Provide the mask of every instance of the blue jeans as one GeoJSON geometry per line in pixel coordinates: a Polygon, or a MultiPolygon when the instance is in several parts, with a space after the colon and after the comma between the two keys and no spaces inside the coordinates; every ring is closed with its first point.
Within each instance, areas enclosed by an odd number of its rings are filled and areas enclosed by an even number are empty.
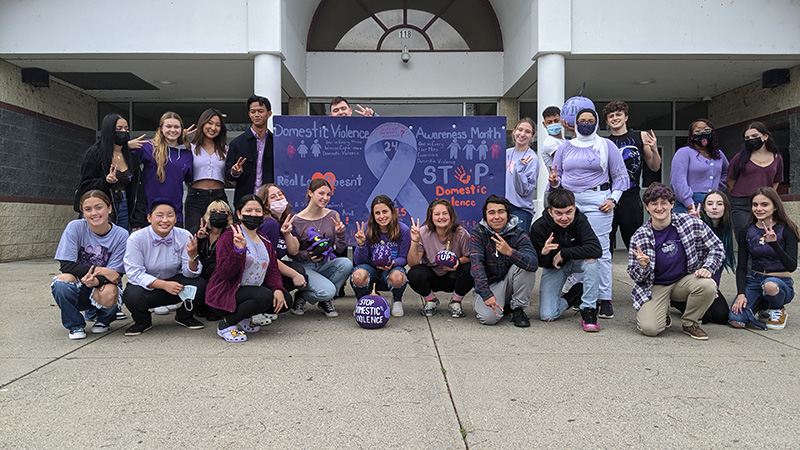
{"type": "Polygon", "coordinates": [[[309,261],[303,263],[308,279],[306,287],[301,290],[302,295],[305,300],[310,303],[316,303],[320,301],[331,301],[346,281],[353,268],[352,261],[345,257],[339,257],[323,263],[316,263],[309,261]]]}
{"type": "Polygon", "coordinates": [[[393,297],[393,301],[402,301],[402,297],[407,284],[407,278],[401,287],[393,287],[389,282],[389,277],[392,272],[398,271],[405,275],[405,269],[402,267],[394,267],[389,270],[381,270],[369,264],[360,264],[353,269],[354,272],[359,269],[365,270],[369,276],[369,280],[366,286],[357,286],[353,283],[352,278],[350,283],[355,293],[356,298],[358,299],[370,293],[372,285],[375,284],[377,291],[390,291],[393,297]]]}
{"type": "MultiPolygon", "coordinates": [[[[754,272],[752,272],[747,278],[745,289],[745,295],[747,299],[747,308],[754,313],[767,309],[780,309],[792,301],[794,294],[792,278],[786,277],[777,277],[769,276],[754,272]],[[763,287],[766,282],[774,282],[779,288],[778,294],[770,295],[765,292],[763,287]]],[[[729,321],[733,321],[745,323],[748,322],[744,313],[738,314],[734,314],[732,310],[729,314],[729,321]]]]}
{"type": "Polygon", "coordinates": [[[556,319],[568,308],[568,304],[561,296],[561,290],[567,278],[573,273],[583,273],[583,281],[584,287],[580,309],[596,308],[599,288],[599,261],[575,260],[570,260],[559,269],[542,268],[540,286],[540,306],[539,311],[540,319],[544,321],[552,321],[556,319]]]}
{"type": "Polygon", "coordinates": [[[530,234],[530,227],[531,229],[533,215],[529,212],[513,205],[510,205],[509,214],[517,217],[519,221],[517,227],[524,231],[526,234],[530,234]]]}
{"type": "Polygon", "coordinates": [[[128,207],[126,192],[121,190],[112,192],[114,198],[113,199],[114,207],[116,218],[115,224],[128,231],[130,231],[130,226],[129,219],[130,215],[128,207]]]}
{"type": "Polygon", "coordinates": [[[54,298],[61,311],[61,318],[63,326],[67,329],[71,331],[84,328],[86,324],[81,312],[86,310],[93,311],[96,315],[96,322],[107,325],[114,321],[116,317],[117,305],[98,308],[92,304],[90,297],[93,289],[85,286],[81,283],[60,281],[55,279],[51,285],[51,290],[54,298]]]}
{"type": "MultiPolygon", "coordinates": [[[[694,192],[692,198],[693,203],[694,202],[695,206],[701,204],[707,194],[703,192],[694,192]]],[[[681,202],[676,200],[674,205],[673,212],[678,213],[688,213],[687,206],[683,205],[681,202]]]]}

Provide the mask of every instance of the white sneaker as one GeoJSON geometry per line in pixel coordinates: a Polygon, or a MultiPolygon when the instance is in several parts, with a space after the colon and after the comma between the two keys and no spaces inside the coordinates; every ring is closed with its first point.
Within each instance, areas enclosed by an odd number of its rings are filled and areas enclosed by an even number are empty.
{"type": "Polygon", "coordinates": [[[394,301],[393,304],[391,314],[395,317],[400,317],[404,316],[404,311],[403,306],[401,301],[394,301]]]}
{"type": "Polygon", "coordinates": [[[181,305],[181,303],[177,303],[179,304],[167,305],[166,304],[166,308],[170,311],[176,311],[181,305]]]}
{"type": "Polygon", "coordinates": [[[153,308],[153,313],[160,315],[167,315],[171,312],[167,306],[160,306],[158,307],[153,308]]]}
{"type": "Polygon", "coordinates": [[[70,331],[69,334],[69,339],[74,340],[86,339],[86,334],[84,329],[82,328],[78,328],[80,329],[75,329],[70,331]]]}
{"type": "Polygon", "coordinates": [[[98,322],[96,322],[91,329],[92,334],[101,334],[109,330],[109,329],[108,325],[98,322]]]}

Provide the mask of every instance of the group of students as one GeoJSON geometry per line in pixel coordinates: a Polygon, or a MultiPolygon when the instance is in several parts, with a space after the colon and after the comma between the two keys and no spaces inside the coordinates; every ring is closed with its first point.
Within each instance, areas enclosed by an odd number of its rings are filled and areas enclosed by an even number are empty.
{"type": "MultiPolygon", "coordinates": [[[[358,298],[375,288],[392,293],[392,315],[404,316],[402,299],[407,284],[424,299],[421,315],[433,316],[439,304],[435,292],[452,292],[447,311],[453,317],[465,317],[462,299],[474,288],[474,310],[481,323],[494,324],[508,314],[517,326],[531,326],[526,313],[538,266],[542,268],[539,296],[541,320],[555,320],[570,307],[580,310],[584,331],[599,331],[597,317],[612,318],[610,234],[617,204],[634,183],[629,159],[611,140],[597,136],[598,115],[591,107],[578,113],[573,127],[561,123],[557,107],[544,111],[548,134],[542,159],[548,164],[550,189],[545,213],[531,226],[538,157],[530,148],[536,123],[525,117],[511,131],[515,146],[506,150],[506,196],[491,195],[483,205],[483,219],[470,233],[461,226],[451,203],[441,198],[430,203],[424,223],[412,218],[411,227],[400,222],[392,198],[376,195],[367,221],[357,224],[353,262],[347,256],[345,227],[338,213],[327,208],[333,189],[323,178],[310,181],[303,210],[295,214],[283,190],[272,182],[272,136],[265,124],[271,113],[268,99],[254,96],[246,101],[252,127],[227,145],[223,115],[212,108],[202,113],[197,126],[186,129],[177,113],[164,113],[153,140],[130,138],[126,119],[112,113],[104,118],[97,143],[86,153],[76,205],[84,218],[69,222],[56,253],[62,271],[51,286],[71,339],[85,338],[85,320],[94,320],[93,333],[104,333],[112,320],[124,318],[123,303],[135,321],[125,334],[138,335],[152,327],[151,312],[165,314],[175,310],[175,322],[192,330],[205,327],[195,315],[217,323],[217,334],[229,342],[241,342],[286,310],[301,316],[314,303],[329,317],[338,317],[333,301],[348,280],[358,298]],[[582,273],[582,292],[562,293],[565,280],[573,273],[582,273]],[[235,183],[235,211],[229,207],[223,187],[226,179],[235,183]],[[572,129],[576,138],[564,140],[563,128],[572,129]],[[128,275],[128,285],[122,290],[121,275],[128,275]],[[191,186],[182,205],[184,183],[191,186]]],[[[738,295],[730,310],[716,288],[723,266],[734,267],[731,209],[725,193],[712,191],[691,214],[672,214],[676,195],[667,187],[655,182],[644,192],[644,203],[652,219],[631,231],[628,271],[635,282],[633,298],[640,330],[647,335],[657,334],[669,325],[669,304],[683,310],[683,330],[694,338],[707,338],[699,322],[729,321],[732,326],[760,325],[753,314],[766,309],[770,328],[782,328],[786,321],[785,304],[793,298],[791,275],[796,266],[797,231],[772,188],[758,188],[750,197],[751,211],[748,225],[739,235],[738,295]]],[[[645,149],[638,160],[657,167],[654,133],[640,133],[645,149]]],[[[345,99],[337,98],[331,103],[332,111],[353,113],[345,99]]],[[[763,155],[749,143],[747,149],[760,162],[763,155]]],[[[376,115],[359,105],[361,115],[376,115]]],[[[758,131],[766,146],[770,135],[758,131]]],[[[743,169],[738,179],[749,179],[743,169]]]]}

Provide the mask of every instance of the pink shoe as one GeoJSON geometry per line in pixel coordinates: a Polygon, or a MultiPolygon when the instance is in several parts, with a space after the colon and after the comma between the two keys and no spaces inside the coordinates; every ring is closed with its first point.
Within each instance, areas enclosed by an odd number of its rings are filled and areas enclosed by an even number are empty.
{"type": "Polygon", "coordinates": [[[589,332],[599,332],[599,326],[597,322],[597,309],[593,308],[586,308],[581,310],[581,317],[582,315],[581,323],[584,331],[589,332]]]}

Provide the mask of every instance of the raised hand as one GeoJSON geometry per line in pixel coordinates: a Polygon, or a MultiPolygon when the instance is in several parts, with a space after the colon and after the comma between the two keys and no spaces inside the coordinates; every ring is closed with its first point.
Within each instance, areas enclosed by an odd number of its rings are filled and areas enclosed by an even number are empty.
{"type": "Polygon", "coordinates": [[[105,179],[107,183],[111,185],[115,184],[118,180],[116,174],[117,170],[117,166],[115,164],[111,164],[110,167],[109,173],[106,175],[105,179]]]}
{"type": "Polygon", "coordinates": [[[241,225],[237,225],[232,227],[233,235],[233,243],[235,247],[241,250],[247,247],[247,243],[246,239],[243,234],[241,225]]]}
{"type": "Polygon", "coordinates": [[[354,236],[356,242],[359,247],[363,247],[365,245],[366,241],[365,231],[367,224],[366,222],[356,222],[356,226],[357,230],[354,236]]]}
{"type": "Polygon", "coordinates": [[[346,228],[343,222],[333,215],[331,218],[333,220],[335,227],[335,231],[337,234],[340,233],[344,233],[346,229],[346,228]]]}
{"type": "Polygon", "coordinates": [[[698,218],[700,218],[700,215],[699,204],[695,205],[695,204],[692,200],[692,202],[687,210],[688,214],[698,218]]]}
{"type": "Polygon", "coordinates": [[[147,141],[146,136],[146,134],[143,134],[137,138],[133,140],[129,140],[127,144],[129,149],[137,149],[141,148],[143,144],[147,141]]]}
{"type": "Polygon", "coordinates": [[[292,222],[293,222],[295,216],[291,214],[288,214],[283,224],[281,225],[280,232],[285,235],[291,233],[293,228],[292,222]]]}
{"type": "Polygon", "coordinates": [[[184,137],[187,138],[196,131],[196,127],[194,123],[187,128],[184,129],[184,137]]]}
{"type": "Polygon", "coordinates": [[[85,276],[81,278],[81,283],[88,287],[95,287],[99,285],[99,282],[96,277],[95,270],[95,266],[91,266],[89,270],[85,276]]]}
{"type": "Polygon", "coordinates": [[[356,104],[357,108],[355,112],[360,115],[366,117],[373,117],[374,115],[374,111],[372,108],[366,107],[366,108],[361,106],[360,104],[356,104]]]}
{"type": "Polygon", "coordinates": [[[649,146],[653,149],[655,150],[657,147],[657,139],[655,134],[652,129],[651,130],[647,132],[642,136],[643,144],[649,146]]]}
{"type": "Polygon", "coordinates": [[[236,177],[240,176],[243,172],[242,164],[246,161],[246,158],[240,157],[239,156],[236,163],[231,167],[231,171],[232,175],[236,177]]]}
{"type": "Polygon", "coordinates": [[[464,184],[468,184],[469,182],[471,177],[466,172],[463,166],[459,166],[459,167],[455,169],[454,173],[456,178],[461,182],[464,184]]]}
{"type": "Polygon", "coordinates": [[[508,244],[499,234],[494,234],[489,238],[495,242],[496,248],[498,252],[507,256],[511,256],[512,252],[512,248],[508,244]]]}
{"type": "Polygon", "coordinates": [[[419,242],[420,238],[420,219],[416,219],[416,224],[413,217],[412,219],[411,217],[411,226],[409,230],[411,238],[414,241],[419,242]]]}
{"type": "Polygon", "coordinates": [[[632,251],[636,258],[640,266],[648,266],[650,262],[650,257],[645,254],[641,249],[639,245],[637,243],[636,247],[636,251],[632,250],[632,251]]]}
{"type": "Polygon", "coordinates": [[[525,165],[526,165],[532,161],[536,156],[534,155],[530,155],[526,157],[525,157],[518,161],[522,164],[525,165]]]}
{"type": "Polygon", "coordinates": [[[199,239],[203,239],[207,238],[209,234],[208,231],[208,222],[206,222],[201,216],[200,221],[200,227],[197,232],[196,237],[199,239]]]}
{"type": "Polygon", "coordinates": [[[762,225],[765,231],[764,238],[765,242],[776,242],[777,238],[776,234],[773,228],[773,224],[771,218],[768,226],[762,219],[762,225]]]}
{"type": "Polygon", "coordinates": [[[187,254],[190,259],[194,259],[198,255],[197,236],[198,235],[193,235],[195,236],[190,237],[190,239],[187,243],[186,248],[187,254]]]}
{"type": "Polygon", "coordinates": [[[552,232],[544,244],[544,245],[541,252],[542,255],[546,255],[550,253],[550,251],[558,249],[559,245],[558,243],[553,242],[554,238],[554,234],[552,232]]]}
{"type": "Polygon", "coordinates": [[[556,187],[558,186],[560,181],[557,172],[557,165],[553,164],[555,165],[549,166],[548,165],[549,174],[548,181],[551,187],[556,187]]]}

